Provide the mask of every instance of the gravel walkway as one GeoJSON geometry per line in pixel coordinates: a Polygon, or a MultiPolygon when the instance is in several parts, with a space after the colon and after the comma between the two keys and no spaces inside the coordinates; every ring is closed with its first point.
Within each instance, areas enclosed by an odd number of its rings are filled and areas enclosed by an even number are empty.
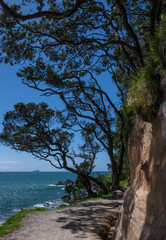
{"type": "Polygon", "coordinates": [[[77,240],[96,240],[101,239],[98,234],[101,225],[106,217],[112,213],[118,211],[123,201],[123,195],[121,191],[119,193],[105,199],[92,200],[84,203],[78,203],[76,206],[59,210],[52,210],[44,212],[36,212],[29,215],[23,219],[21,228],[17,229],[12,233],[4,237],[0,238],[0,240],[77,240]]]}

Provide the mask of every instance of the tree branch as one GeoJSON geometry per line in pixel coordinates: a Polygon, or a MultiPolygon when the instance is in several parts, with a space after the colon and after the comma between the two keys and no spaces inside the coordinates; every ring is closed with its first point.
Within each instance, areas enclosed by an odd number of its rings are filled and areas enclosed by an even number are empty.
{"type": "Polygon", "coordinates": [[[135,47],[139,61],[142,66],[144,66],[143,56],[142,53],[138,39],[138,38],[134,32],[133,28],[131,26],[128,21],[126,10],[124,6],[121,2],[120,0],[115,0],[116,3],[122,15],[123,19],[123,23],[125,28],[129,35],[133,40],[135,45],[135,47]]]}
{"type": "Polygon", "coordinates": [[[14,18],[24,21],[33,19],[38,18],[45,17],[59,20],[60,19],[61,19],[72,16],[78,10],[82,4],[86,2],[88,0],[77,0],[75,5],[70,9],[66,11],[62,12],[50,11],[45,11],[37,12],[33,14],[24,15],[20,14],[19,14],[15,12],[2,0],[0,0],[0,4],[5,12],[7,14],[13,17],[14,18]]]}

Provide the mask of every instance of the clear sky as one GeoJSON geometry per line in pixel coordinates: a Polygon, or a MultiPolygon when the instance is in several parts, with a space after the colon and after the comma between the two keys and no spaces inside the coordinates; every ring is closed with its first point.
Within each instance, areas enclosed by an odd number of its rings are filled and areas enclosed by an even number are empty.
{"type": "MultiPolygon", "coordinates": [[[[55,108],[57,106],[61,106],[60,100],[55,96],[48,97],[40,96],[40,92],[29,88],[21,83],[21,81],[16,75],[16,73],[19,68],[20,67],[0,64],[0,78],[1,82],[0,95],[0,131],[2,131],[2,127],[3,117],[6,112],[13,109],[13,105],[19,102],[25,102],[23,103],[33,102],[38,103],[42,101],[47,102],[51,108],[55,108]]],[[[35,159],[31,154],[25,153],[21,152],[21,153],[4,146],[0,143],[0,171],[31,171],[35,170],[46,171],[58,171],[54,168],[49,163],[35,159]]],[[[107,170],[107,165],[110,161],[106,153],[100,153],[96,161],[96,166],[95,171],[103,171],[107,170]]],[[[110,90],[111,94],[116,101],[118,100],[116,97],[116,90],[115,86],[111,83],[110,76],[105,75],[100,78],[103,83],[104,90],[110,90]]],[[[9,3],[14,2],[10,0],[9,3]]],[[[18,4],[18,0],[16,1],[18,4]]]]}

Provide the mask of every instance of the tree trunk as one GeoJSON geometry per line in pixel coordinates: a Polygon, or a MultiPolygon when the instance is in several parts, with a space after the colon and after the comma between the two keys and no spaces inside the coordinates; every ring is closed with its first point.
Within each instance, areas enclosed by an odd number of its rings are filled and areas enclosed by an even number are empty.
{"type": "Polygon", "coordinates": [[[119,186],[120,180],[120,175],[116,172],[114,172],[113,175],[113,180],[111,188],[112,191],[119,189],[120,185],[119,186]]]}
{"type": "MultiPolygon", "coordinates": [[[[105,194],[109,193],[109,191],[106,187],[101,181],[96,178],[93,177],[89,175],[85,175],[81,174],[78,170],[71,168],[67,166],[66,166],[63,168],[77,175],[81,178],[85,180],[90,184],[90,180],[91,181],[98,185],[101,189],[102,190],[103,190],[105,194]]],[[[89,192],[90,190],[89,194],[91,192],[90,187],[91,189],[91,185],[89,187],[88,185],[89,192]]]]}
{"type": "Polygon", "coordinates": [[[124,122],[122,120],[121,129],[120,138],[121,144],[120,153],[119,162],[117,163],[114,158],[113,153],[113,149],[111,148],[107,150],[110,158],[110,160],[112,164],[112,185],[111,190],[115,190],[119,189],[120,185],[119,186],[120,182],[120,178],[122,173],[123,163],[125,151],[125,146],[123,142],[123,135],[122,131],[124,126],[124,122]]]}
{"type": "Polygon", "coordinates": [[[114,158],[113,154],[113,150],[112,147],[110,151],[110,149],[107,149],[110,159],[111,164],[112,168],[111,166],[112,176],[112,183],[111,190],[115,190],[119,189],[120,176],[119,175],[118,166],[114,158]]]}
{"type": "Polygon", "coordinates": [[[96,184],[102,189],[100,190],[103,190],[106,195],[107,193],[108,195],[109,191],[103,183],[102,181],[98,180],[98,179],[91,176],[88,176],[89,180],[90,180],[96,184]]]}
{"type": "Polygon", "coordinates": [[[92,190],[91,184],[89,180],[90,179],[84,178],[83,180],[83,184],[84,184],[88,193],[88,197],[95,197],[96,195],[92,190]]]}

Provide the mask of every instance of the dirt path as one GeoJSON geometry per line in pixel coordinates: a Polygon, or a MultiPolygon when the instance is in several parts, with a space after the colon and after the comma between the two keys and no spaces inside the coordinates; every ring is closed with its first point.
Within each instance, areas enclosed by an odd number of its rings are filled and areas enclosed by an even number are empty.
{"type": "Polygon", "coordinates": [[[8,235],[0,239],[1,240],[77,240],[96,240],[101,239],[98,235],[99,228],[104,220],[110,213],[119,211],[119,209],[123,201],[123,196],[122,192],[105,199],[92,200],[84,203],[80,203],[73,207],[63,209],[59,210],[54,210],[43,212],[36,212],[27,216],[22,222],[22,226],[11,234],[8,235]]]}

